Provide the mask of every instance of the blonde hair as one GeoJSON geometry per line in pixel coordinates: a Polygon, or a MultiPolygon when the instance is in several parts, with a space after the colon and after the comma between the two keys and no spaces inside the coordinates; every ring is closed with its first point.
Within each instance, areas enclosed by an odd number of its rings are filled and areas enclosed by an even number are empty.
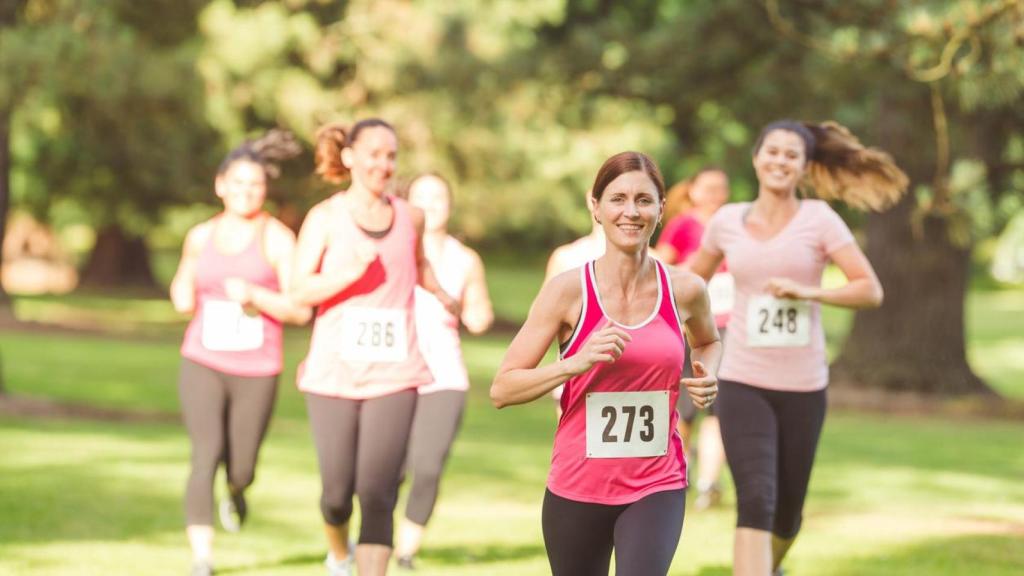
{"type": "Polygon", "coordinates": [[[768,133],[778,130],[793,132],[803,139],[808,163],[806,181],[817,197],[826,200],[838,200],[856,209],[883,211],[895,204],[908,189],[909,179],[895,163],[891,155],[881,149],[864,146],[850,130],[834,121],[829,121],[818,124],[783,120],[770,123],[761,132],[754,149],[755,156],[768,133]]]}

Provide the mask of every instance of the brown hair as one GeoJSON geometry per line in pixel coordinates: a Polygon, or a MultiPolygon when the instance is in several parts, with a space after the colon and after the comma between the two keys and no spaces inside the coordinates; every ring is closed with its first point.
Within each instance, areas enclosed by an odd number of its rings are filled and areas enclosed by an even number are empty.
{"type": "Polygon", "coordinates": [[[336,185],[349,179],[350,171],[343,163],[341,159],[341,152],[344,148],[353,146],[362,130],[377,127],[383,127],[394,133],[394,128],[384,120],[377,118],[368,118],[358,122],[349,129],[340,123],[333,123],[325,125],[316,132],[315,159],[315,173],[325,181],[336,185]]]}
{"type": "Polygon", "coordinates": [[[291,132],[279,129],[272,129],[258,139],[245,141],[227,154],[220,164],[217,171],[218,176],[225,174],[234,163],[242,161],[251,162],[260,165],[268,178],[276,178],[280,172],[279,164],[298,155],[303,149],[291,132]]]}
{"type": "Polygon", "coordinates": [[[648,156],[642,152],[629,151],[616,154],[606,160],[599,170],[591,190],[592,197],[596,200],[600,200],[606,187],[619,176],[626,173],[636,171],[644,172],[656,186],[658,193],[659,200],[664,200],[666,195],[664,181],[661,173],[655,162],[648,156]]]}
{"type": "Polygon", "coordinates": [[[895,163],[891,155],[881,149],[866,147],[845,127],[833,121],[828,121],[817,125],[788,119],[769,123],[761,132],[754,147],[755,156],[760,149],[765,137],[774,130],[785,130],[796,134],[804,141],[806,158],[809,164],[807,170],[807,182],[818,197],[827,200],[839,200],[856,209],[882,211],[895,204],[906,191],[909,183],[907,176],[895,163]]]}

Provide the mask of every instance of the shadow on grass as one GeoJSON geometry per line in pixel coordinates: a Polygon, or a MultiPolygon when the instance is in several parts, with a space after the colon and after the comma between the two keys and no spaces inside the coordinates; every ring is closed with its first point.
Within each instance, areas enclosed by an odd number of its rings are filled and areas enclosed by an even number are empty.
{"type": "MultiPolygon", "coordinates": [[[[437,565],[448,566],[463,566],[525,560],[545,556],[544,546],[538,545],[467,545],[463,546],[431,547],[422,551],[419,557],[427,568],[437,565]]],[[[218,566],[217,574],[240,574],[277,568],[322,564],[324,560],[323,552],[287,556],[274,561],[233,566],[218,566]]]]}
{"type": "MultiPolygon", "coordinates": [[[[860,576],[866,574],[899,576],[915,574],[933,574],[973,576],[983,574],[987,576],[1019,576],[1024,566],[1024,532],[1013,532],[1002,534],[977,534],[954,537],[929,539],[918,544],[892,549],[885,553],[854,558],[835,559],[827,573],[833,576],[860,576]]],[[[802,570],[787,572],[793,576],[815,573],[802,570]]]]}

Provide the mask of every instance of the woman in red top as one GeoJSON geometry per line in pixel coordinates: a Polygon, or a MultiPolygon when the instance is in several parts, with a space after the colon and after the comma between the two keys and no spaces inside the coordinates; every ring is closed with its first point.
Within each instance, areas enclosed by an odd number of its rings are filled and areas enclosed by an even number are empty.
{"type": "Polygon", "coordinates": [[[695,403],[707,408],[718,393],[715,377],[721,349],[704,285],[695,275],[667,267],[648,255],[649,240],[662,215],[665,188],[659,171],[649,156],[626,151],[608,159],[598,172],[590,200],[593,217],[603,227],[606,239],[606,254],[582,267],[559,274],[543,286],[524,325],[511,344],[491,388],[491,399],[499,407],[532,401],[565,384],[542,517],[546,548],[554,576],[606,576],[613,549],[619,574],[666,575],[679,540],[685,506],[686,464],[676,426],[675,403],[683,385],[695,403]],[[680,378],[685,361],[683,326],[693,342],[694,379],[680,378]],[[560,361],[538,368],[552,340],[560,341],[560,361]]]}
{"type": "Polygon", "coordinates": [[[318,306],[309,352],[300,370],[298,386],[305,393],[322,479],[321,507],[329,549],[326,565],[331,576],[347,576],[352,572],[347,539],[353,493],[359,496],[361,515],[359,542],[355,555],[359,576],[385,575],[393,544],[393,517],[401,471],[417,400],[417,387],[433,380],[418,346],[413,308],[414,290],[418,283],[457,316],[457,303],[440,287],[425,256],[422,241],[424,222],[423,212],[389,193],[397,154],[397,139],[393,128],[381,119],[366,119],[348,129],[336,124],[323,127],[317,137],[317,173],[328,182],[352,181],[348,187],[316,205],[307,216],[300,231],[293,275],[294,297],[304,304],[318,306]]]}
{"type": "Polygon", "coordinates": [[[181,260],[171,286],[171,297],[176,310],[193,315],[181,347],[182,363],[179,387],[183,416],[192,443],[191,468],[185,499],[187,531],[194,558],[193,575],[200,576],[212,573],[213,509],[213,481],[220,462],[225,460],[229,497],[221,501],[220,520],[225,529],[237,532],[248,513],[243,491],[252,483],[257,454],[273,408],[278,376],[282,366],[282,322],[305,323],[310,317],[310,309],[294,304],[286,295],[295,237],[291,230],[263,210],[268,176],[276,174],[274,162],[294,156],[301,150],[289,134],[273,130],[260,140],[245,143],[226,156],[217,173],[214,190],[225,206],[223,212],[191,229],[186,236],[181,260]]]}

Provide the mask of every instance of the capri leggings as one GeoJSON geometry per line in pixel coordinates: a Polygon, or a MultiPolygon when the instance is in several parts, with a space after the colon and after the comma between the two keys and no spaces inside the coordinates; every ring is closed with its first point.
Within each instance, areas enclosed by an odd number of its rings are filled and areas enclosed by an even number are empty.
{"type": "Polygon", "coordinates": [[[653,493],[633,503],[622,505],[605,505],[568,500],[546,490],[542,512],[542,525],[545,544],[553,576],[607,576],[613,548],[615,553],[616,573],[622,575],[664,576],[668,572],[680,538],[685,510],[685,489],[653,493]]]}
{"type": "Polygon", "coordinates": [[[307,407],[317,452],[322,484],[321,510],[325,523],[337,527],[348,522],[353,512],[352,495],[358,496],[361,514],[359,544],[393,545],[393,514],[412,421],[417,401],[415,388],[372,399],[357,400],[306,394],[307,407]]]}
{"type": "Polygon", "coordinates": [[[418,396],[406,464],[406,474],[413,476],[405,513],[407,519],[421,526],[425,526],[431,517],[438,495],[440,481],[445,463],[461,422],[465,404],[466,392],[455,390],[443,390],[418,396]]]}
{"type": "Polygon", "coordinates": [[[801,526],[803,508],[816,449],[826,412],[826,391],[792,392],[769,390],[731,381],[720,381],[717,404],[724,447],[736,488],[738,515],[737,526],[769,531],[779,538],[790,539],[796,536],[801,526]]]}
{"type": "Polygon", "coordinates": [[[268,426],[276,395],[277,375],[262,377],[244,377],[223,373],[183,358],[180,371],[179,392],[184,422],[191,441],[191,470],[186,489],[185,510],[187,525],[212,525],[214,480],[220,461],[225,463],[229,489],[237,493],[252,485],[259,448],[268,426]]]}

